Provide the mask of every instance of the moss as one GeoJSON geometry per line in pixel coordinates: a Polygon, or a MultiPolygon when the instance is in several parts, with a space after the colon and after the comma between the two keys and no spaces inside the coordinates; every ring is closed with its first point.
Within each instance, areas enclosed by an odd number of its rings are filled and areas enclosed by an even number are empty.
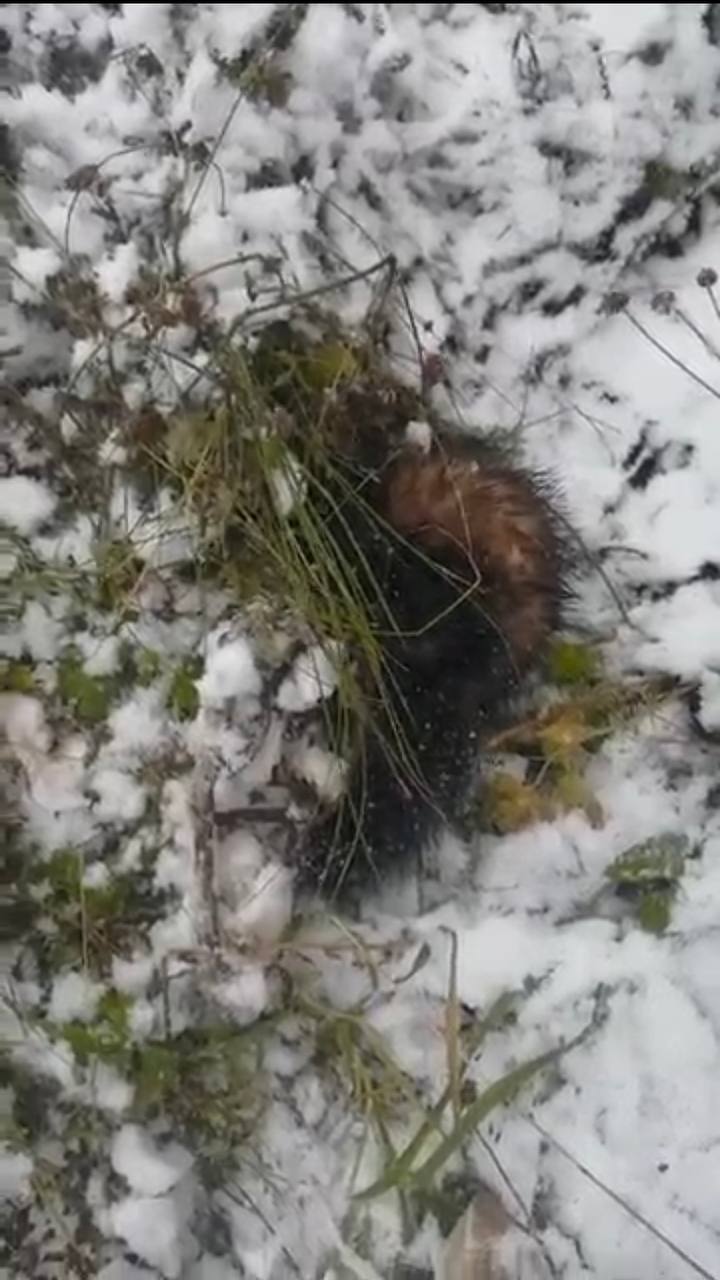
{"type": "Polygon", "coordinates": [[[61,701],[83,725],[97,725],[106,719],[115,692],[113,682],[110,678],[89,675],[84,669],[81,661],[74,651],[70,651],[59,662],[57,671],[58,693],[61,701]]]}
{"type": "Polygon", "coordinates": [[[550,820],[555,812],[551,799],[536,788],[508,773],[498,772],[490,778],[484,790],[482,800],[482,816],[492,829],[501,834],[507,834],[521,830],[538,822],[550,820]]]}
{"type": "Polygon", "coordinates": [[[108,1063],[121,1072],[130,1064],[130,1035],[129,1018],[132,1001],[125,995],[111,988],[101,998],[94,1019],[89,1022],[74,1021],[62,1024],[58,1029],[61,1036],[68,1043],[79,1063],[85,1067],[94,1059],[108,1063]]]}
{"type": "Polygon", "coordinates": [[[199,696],[197,686],[197,682],[202,672],[204,664],[202,658],[192,657],[181,664],[173,673],[167,697],[167,707],[177,719],[184,721],[192,719],[196,716],[199,705],[199,696]]]}
{"type": "Polygon", "coordinates": [[[0,691],[31,695],[36,691],[35,676],[32,664],[20,661],[10,661],[0,664],[0,691]]]}
{"type": "Polygon", "coordinates": [[[134,657],[136,683],[141,687],[146,688],[151,686],[161,674],[163,669],[163,662],[162,655],[154,650],[145,648],[134,657]]]}
{"type": "Polygon", "coordinates": [[[592,684],[596,682],[600,676],[601,664],[597,651],[589,646],[566,640],[559,640],[552,646],[548,661],[548,674],[553,683],[562,687],[572,687],[592,684]]]}

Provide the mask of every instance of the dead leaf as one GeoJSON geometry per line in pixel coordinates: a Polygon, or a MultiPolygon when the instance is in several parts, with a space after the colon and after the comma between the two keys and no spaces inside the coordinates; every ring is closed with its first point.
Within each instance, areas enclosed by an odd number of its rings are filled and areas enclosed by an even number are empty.
{"type": "Polygon", "coordinates": [[[539,1246],[515,1224],[494,1192],[485,1186],[479,1193],[457,1223],[446,1243],[436,1273],[436,1280],[547,1280],[548,1274],[547,1265],[539,1246]]]}

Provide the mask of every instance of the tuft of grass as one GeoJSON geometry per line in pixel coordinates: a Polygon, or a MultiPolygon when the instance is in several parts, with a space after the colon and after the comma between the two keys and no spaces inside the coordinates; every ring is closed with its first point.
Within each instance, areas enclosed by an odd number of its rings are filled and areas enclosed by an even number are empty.
{"type": "Polygon", "coordinates": [[[138,611],[132,597],[146,569],[128,538],[121,538],[105,543],[100,543],[95,550],[96,571],[95,576],[97,607],[103,611],[111,613],[119,620],[135,617],[138,611]]]}
{"type": "Polygon", "coordinates": [[[312,1019],[315,1027],[315,1060],[320,1069],[330,1069],[346,1091],[350,1101],[372,1126],[382,1146],[390,1146],[390,1134],[400,1115],[417,1102],[418,1094],[416,1083],[394,1061],[381,1035],[371,1026],[362,1009],[348,1012],[301,999],[299,1005],[301,1012],[312,1019]]]}
{"type": "Polygon", "coordinates": [[[449,1171],[458,1158],[465,1156],[469,1140],[475,1136],[485,1120],[496,1110],[512,1103],[523,1089],[562,1057],[583,1042],[596,1026],[602,1010],[596,1010],[590,1023],[573,1039],[512,1068],[481,1090],[470,1080],[469,1071],[475,1065],[488,1035],[506,1028],[516,1018],[519,993],[505,993],[493,1004],[484,1017],[461,1030],[457,1023],[453,1032],[454,1046],[451,1058],[458,1068],[450,1071],[447,1085],[435,1104],[427,1111],[409,1142],[399,1151],[394,1153],[381,1174],[373,1183],[355,1195],[355,1203],[363,1203],[393,1191],[406,1199],[422,1217],[428,1210],[438,1214],[447,1201],[445,1193],[449,1171]],[[449,1127],[443,1123],[449,1112],[449,1127]]]}
{"type": "Polygon", "coordinates": [[[235,341],[217,345],[213,353],[213,390],[201,407],[168,414],[141,447],[145,460],[173,493],[196,537],[196,574],[207,579],[214,577],[245,603],[263,604],[288,621],[298,635],[310,636],[336,653],[345,654],[327,728],[331,746],[342,756],[354,755],[368,719],[374,720],[391,768],[413,775],[418,771],[399,718],[388,718],[392,675],[384,660],[381,627],[391,622],[381,583],[363,556],[352,529],[377,518],[366,503],[356,479],[338,459],[337,441],[348,442],[380,414],[384,430],[396,431],[420,411],[420,399],[396,382],[366,334],[353,339],[339,332],[334,319],[314,309],[297,323],[270,324],[255,343],[235,341]]]}
{"type": "Polygon", "coordinates": [[[97,978],[108,978],[113,956],[131,953],[132,947],[142,941],[149,925],[161,915],[164,899],[151,888],[149,865],[141,867],[132,873],[110,875],[104,884],[85,885],[86,862],[81,851],[74,848],[65,848],[58,851],[46,862],[35,861],[28,877],[31,890],[31,900],[49,923],[47,928],[36,933],[30,940],[38,952],[38,961],[44,974],[68,968],[79,968],[97,978]]]}

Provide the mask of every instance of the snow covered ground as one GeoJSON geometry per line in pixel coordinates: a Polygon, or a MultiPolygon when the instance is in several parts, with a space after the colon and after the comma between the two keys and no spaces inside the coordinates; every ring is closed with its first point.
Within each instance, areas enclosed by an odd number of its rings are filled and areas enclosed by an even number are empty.
{"type": "MultiPolygon", "coordinates": [[[[471,1021],[508,990],[524,990],[514,1024],[490,1036],[468,1071],[478,1088],[595,1024],[584,1040],[467,1140],[466,1162],[543,1244],[535,1274],[603,1280],[671,1280],[720,1274],[720,826],[717,778],[720,701],[720,248],[720,25],[714,4],[132,4],[17,4],[3,10],[12,186],[2,206],[14,241],[11,312],[2,340],[6,397],[0,512],[12,534],[2,559],[26,585],[6,653],[33,668],[29,686],[0,695],[15,765],[9,777],[27,845],[41,861],[80,850],[84,894],[144,875],[171,904],[133,956],[113,956],[110,988],[80,963],[14,982],[16,1052],[51,1089],[42,1140],[28,1153],[14,1136],[1,1176],[16,1226],[7,1275],[203,1280],[431,1276],[440,1234],[433,1216],[407,1237],[394,1194],[350,1205],[387,1162],[344,1092],[319,1066],[298,1018],[263,1046],[264,1120],[229,1178],[214,1186],[190,1142],[150,1108],[138,1123],[127,1045],[198,1025],[185,977],[158,987],[159,967],[183,974],[208,933],[202,885],[202,788],[193,761],[222,760],[221,790],[259,760],[263,666],[220,592],[174,583],[165,569],[184,554],[189,533],[171,507],[149,515],[123,482],[110,367],[92,455],[107,488],[108,525],[100,528],[66,473],[62,449],[85,449],[76,400],[96,392],[109,330],[127,405],[171,406],[201,375],[208,354],[197,345],[190,313],[148,340],[125,293],[145,267],[193,276],[221,326],[264,306],[279,277],[294,291],[309,290],[395,255],[424,350],[443,355],[454,412],[465,422],[513,430],[526,457],[558,473],[572,519],[590,552],[577,621],[603,639],[606,665],[619,678],[660,671],[698,686],[695,725],[681,697],[612,738],[592,759],[587,779],[606,816],[601,827],[577,813],[482,843],[461,893],[420,914],[381,903],[356,946],[340,925],[323,924],[326,946],[313,952],[314,992],[340,1010],[364,998],[366,1017],[429,1107],[448,1085],[446,1017],[454,945],[457,997],[471,1021]],[[636,843],[673,833],[700,851],[686,864],[668,930],[646,933],[631,914],[589,909],[614,858],[636,843]],[[104,613],[83,601],[77,572],[121,533],[147,565],[140,611],[104,613]],[[76,324],[54,323],[50,284],[79,255],[98,286],[105,337],[89,331],[79,293],[76,324]],[[162,672],[147,670],[115,700],[109,695],[129,640],[177,667],[204,653],[204,671],[189,669],[169,709],[162,672]],[[83,1041],[49,1040],[44,1024],[94,1027],[100,1014],[119,1053],[83,1057],[83,1041]],[[68,639],[79,654],[64,678],[85,723],[48,713],[68,639]],[[360,959],[377,945],[377,971],[360,959]]],[[[236,830],[222,845],[221,926],[239,947],[212,991],[232,1028],[249,1029],[282,1002],[274,948],[291,915],[291,883],[250,833],[236,830]]],[[[378,281],[373,276],[331,295],[348,325],[363,317],[378,281]]],[[[391,339],[397,367],[414,377],[414,338],[398,304],[391,339]]],[[[285,711],[314,696],[306,669],[285,689],[285,711]]]]}

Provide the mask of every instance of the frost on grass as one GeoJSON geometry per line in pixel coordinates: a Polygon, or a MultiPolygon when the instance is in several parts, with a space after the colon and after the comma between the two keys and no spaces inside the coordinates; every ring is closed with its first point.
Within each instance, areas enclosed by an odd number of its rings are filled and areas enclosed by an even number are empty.
{"type": "Polygon", "coordinates": [[[3,1018],[11,1026],[9,1154],[2,1164],[12,1217],[10,1265],[19,1277],[187,1277],[191,1280],[429,1274],[471,1221],[480,1183],[491,1187],[540,1250],[548,1275],[664,1280],[716,1265],[720,1221],[715,1187],[720,1019],[713,952],[720,898],[717,751],[720,228],[716,155],[718,26],[700,6],[52,5],[4,7],[13,91],[5,100],[12,187],[0,213],[15,244],[3,381],[0,563],[11,593],[0,699],[10,820],[7,859],[18,908],[3,1018]],[[554,656],[554,689],[494,746],[492,785],[469,822],[480,830],[471,859],[441,851],[438,883],[369,905],[363,921],[295,918],[285,818],[342,789],[343,755],[305,731],[346,690],[348,636],[320,637],[301,615],[323,592],[302,593],[271,539],[251,564],[232,539],[240,487],[246,530],[299,514],[308,494],[282,431],[298,387],[325,411],[357,373],[358,338],[370,324],[399,376],[424,385],[404,424],[421,448],[431,413],[513,434],[530,465],[555,471],[590,556],[580,572],[578,622],[590,633],[554,656]],[[278,370],[263,327],[294,313],[287,301],[313,290],[334,321],[309,367],[283,346],[278,370]],[[486,1088],[586,1031],[572,1051],[475,1123],[486,1088]],[[247,374],[262,349],[281,388],[271,416],[247,374]],[[439,1142],[421,1126],[434,1105],[447,1143],[436,1176],[419,1176],[439,1142]],[[677,866],[648,853],[675,840],[686,850],[677,866]],[[513,1010],[483,1030],[487,1012],[513,990],[513,1010]],[[392,1165],[417,1137],[416,1160],[392,1165]]]}

